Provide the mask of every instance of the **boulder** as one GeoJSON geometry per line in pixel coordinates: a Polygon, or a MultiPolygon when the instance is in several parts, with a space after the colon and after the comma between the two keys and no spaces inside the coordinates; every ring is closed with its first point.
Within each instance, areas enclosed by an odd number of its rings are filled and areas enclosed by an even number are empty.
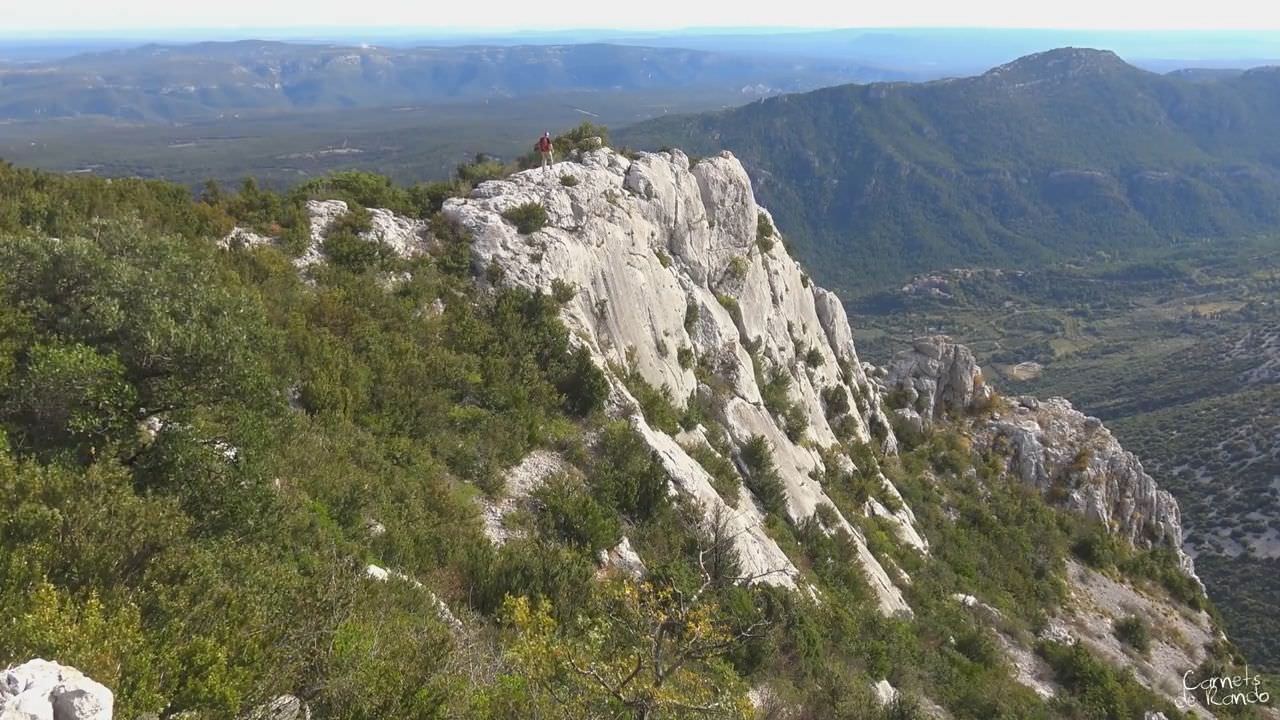
{"type": "Polygon", "coordinates": [[[636,579],[640,579],[645,575],[646,569],[642,560],[633,548],[628,537],[623,536],[619,543],[613,548],[600,551],[599,562],[601,566],[614,569],[636,579]]]}
{"type": "Polygon", "coordinates": [[[21,665],[9,668],[0,674],[0,720],[112,720],[114,695],[109,689],[89,678],[75,668],[40,659],[33,659],[21,665]]]}
{"type": "Polygon", "coordinates": [[[278,696],[266,703],[258,707],[248,716],[248,720],[310,720],[311,714],[309,705],[296,696],[287,694],[278,696]]]}
{"type": "Polygon", "coordinates": [[[897,689],[886,680],[881,680],[873,685],[873,689],[877,702],[882,706],[888,706],[897,700],[899,693],[897,689]]]}

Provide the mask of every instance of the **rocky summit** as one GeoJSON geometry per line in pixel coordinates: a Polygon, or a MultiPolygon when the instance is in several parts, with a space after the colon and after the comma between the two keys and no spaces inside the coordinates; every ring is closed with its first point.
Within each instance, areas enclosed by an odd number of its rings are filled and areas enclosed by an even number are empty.
{"type": "MultiPolygon", "coordinates": [[[[690,447],[710,447],[705,427],[698,426],[673,436],[649,424],[622,376],[634,373],[650,386],[667,388],[676,408],[706,401],[712,405],[735,449],[760,436],[768,442],[785,487],[788,514],[798,522],[813,515],[818,505],[832,505],[813,475],[824,470],[818,447],[833,445],[837,438],[823,400],[839,393],[850,412],[843,430],[861,442],[872,442],[875,426],[886,451],[894,447],[880,400],[857,355],[846,313],[833,294],[816,286],[773,234],[771,216],[756,204],[743,166],[729,152],[693,163],[679,151],[643,155],[633,161],[606,147],[581,154],[576,160],[482,184],[470,197],[447,201],[443,214],[471,233],[476,273],[497,282],[550,292],[565,284],[575,291],[563,319],[613,380],[614,407],[628,416],[657,453],[680,489],[699,499],[711,514],[722,512],[732,525],[737,549],[751,577],[793,587],[798,571],[762,526],[763,516],[752,502],[718,496],[709,475],[690,454],[690,447]],[[761,386],[765,377],[786,377],[790,413],[807,427],[804,438],[789,436],[781,419],[765,404],[761,386]],[[522,234],[503,214],[535,202],[546,209],[547,225],[532,234],[522,234]]],[[[836,522],[856,538],[861,559],[885,613],[911,613],[899,589],[856,531],[837,511],[836,522]]],[[[905,538],[923,548],[908,508],[890,515],[905,538]]]]}

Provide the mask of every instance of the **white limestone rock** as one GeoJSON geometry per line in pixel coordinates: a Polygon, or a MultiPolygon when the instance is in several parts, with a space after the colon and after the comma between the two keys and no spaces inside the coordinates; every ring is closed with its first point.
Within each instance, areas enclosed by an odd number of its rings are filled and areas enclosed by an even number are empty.
{"type": "Polygon", "coordinates": [[[512,531],[505,524],[506,517],[519,508],[533,491],[554,475],[566,472],[570,467],[558,454],[545,450],[535,450],[527,455],[521,462],[506,471],[504,490],[500,498],[492,500],[481,497],[477,499],[481,506],[481,517],[485,534],[494,544],[501,545],[511,538],[512,531]]]}
{"type": "Polygon", "coordinates": [[[1125,450],[1097,418],[1085,416],[1060,397],[1043,400],[1027,396],[1012,399],[1003,413],[982,413],[990,407],[994,393],[985,383],[971,351],[942,335],[915,339],[912,349],[899,354],[885,371],[887,391],[900,394],[909,407],[895,411],[902,422],[925,428],[948,417],[967,422],[972,429],[975,451],[991,450],[1003,459],[1007,470],[1047,495],[1050,500],[1098,521],[1138,547],[1166,546],[1176,553],[1183,568],[1194,577],[1192,561],[1182,549],[1182,527],[1178,504],[1171,494],[1159,488],[1135,455],[1125,450]]]}
{"type": "Polygon", "coordinates": [[[972,353],[967,347],[952,342],[947,336],[918,337],[914,342],[912,349],[899,353],[887,368],[886,384],[890,390],[904,393],[910,421],[926,428],[948,416],[960,416],[979,408],[990,401],[993,392],[987,385],[972,353]]]}
{"type": "MultiPolygon", "coordinates": [[[[383,244],[397,257],[408,258],[427,251],[430,246],[428,225],[425,221],[405,218],[385,209],[370,208],[369,213],[370,229],[360,234],[362,239],[383,244]]],[[[303,254],[293,261],[296,267],[303,269],[324,261],[322,249],[326,233],[333,222],[350,212],[346,202],[339,200],[310,200],[305,204],[309,220],[309,243],[303,254]]]]}
{"type": "Polygon", "coordinates": [[[248,716],[248,720],[310,720],[311,716],[310,706],[299,698],[293,695],[280,695],[258,707],[248,716]]]}
{"type": "Polygon", "coordinates": [[[1192,561],[1182,550],[1182,528],[1179,506],[1171,494],[1159,487],[1134,454],[1125,450],[1101,422],[1074,409],[1067,400],[1057,397],[1046,400],[1015,398],[1010,413],[981,425],[975,434],[976,448],[997,447],[1005,458],[1008,469],[1026,483],[1046,493],[1054,501],[1099,522],[1139,547],[1165,546],[1176,552],[1184,569],[1195,576],[1192,561]]]}
{"type": "MultiPolygon", "coordinates": [[[[479,276],[492,265],[502,268],[501,283],[550,292],[553,283],[571,283],[577,291],[561,314],[576,341],[587,347],[601,368],[630,367],[653,387],[667,387],[677,408],[684,408],[701,384],[693,368],[680,364],[681,349],[714,372],[724,395],[716,398],[717,418],[735,448],[760,434],[768,441],[787,493],[787,512],[796,520],[805,519],[829,499],[810,473],[823,467],[815,446],[831,446],[837,439],[820,400],[823,389],[840,388],[857,399],[845,424],[854,441],[873,442],[872,428],[877,425],[884,448],[895,448],[877,393],[854,349],[847,316],[834,295],[814,286],[778,241],[766,251],[755,241],[759,213],[745,169],[729,152],[694,164],[680,151],[644,154],[632,162],[606,148],[580,154],[580,162],[558,162],[548,174],[534,169],[480,185],[469,197],[446,200],[443,213],[471,234],[474,269],[479,276]],[[807,420],[806,443],[791,440],[762,400],[754,363],[762,373],[782,372],[791,379],[788,399],[807,420]],[[501,213],[527,202],[540,202],[547,211],[547,226],[524,236],[501,213]],[[563,174],[579,180],[572,188],[558,182],[563,174]]],[[[763,530],[761,516],[751,502],[732,509],[715,492],[705,471],[666,435],[635,416],[631,421],[656,451],[679,488],[702,502],[709,514],[727,511],[746,573],[791,586],[797,570],[763,530]]],[[[885,613],[910,612],[902,596],[854,528],[842,517],[840,523],[854,538],[885,613]]],[[[634,400],[615,378],[615,397],[628,415],[639,416],[634,400]]]]}
{"type": "Polygon", "coordinates": [[[221,249],[228,250],[239,248],[251,248],[271,244],[275,241],[271,237],[264,236],[246,228],[235,227],[224,237],[216,243],[221,249]]]}
{"type": "Polygon", "coordinates": [[[439,597],[425,588],[419,581],[399,571],[381,567],[377,565],[370,564],[365,567],[365,577],[381,582],[387,582],[393,579],[407,583],[417,589],[427,592],[430,600],[436,608],[437,617],[456,633],[465,629],[462,623],[439,597]]]}
{"type": "Polygon", "coordinates": [[[646,569],[642,560],[632,546],[628,537],[623,536],[617,545],[613,548],[601,550],[598,559],[601,567],[614,569],[635,579],[640,579],[644,577],[646,569]]]}
{"type": "Polygon", "coordinates": [[[0,720],[112,720],[114,697],[109,689],[89,678],[75,668],[37,658],[15,667],[11,667],[0,673],[0,720]]]}
{"type": "Polygon", "coordinates": [[[882,706],[888,706],[897,700],[899,693],[897,689],[886,680],[881,680],[873,685],[873,689],[878,704],[882,706]]]}

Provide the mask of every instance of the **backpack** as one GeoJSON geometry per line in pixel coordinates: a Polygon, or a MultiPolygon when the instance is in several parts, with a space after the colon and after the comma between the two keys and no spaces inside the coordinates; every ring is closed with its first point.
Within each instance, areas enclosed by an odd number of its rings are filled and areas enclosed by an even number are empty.
{"type": "Polygon", "coordinates": [[[551,150],[552,144],[549,138],[545,137],[540,138],[535,147],[540,152],[547,152],[551,150]]]}

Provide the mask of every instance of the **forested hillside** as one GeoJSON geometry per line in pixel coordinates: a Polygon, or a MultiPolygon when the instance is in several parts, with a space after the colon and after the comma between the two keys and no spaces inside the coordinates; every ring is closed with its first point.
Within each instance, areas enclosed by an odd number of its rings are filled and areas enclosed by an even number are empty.
{"type": "Polygon", "coordinates": [[[1037,267],[1045,262],[1119,256],[1132,258],[1187,241],[1247,236],[1277,226],[1280,217],[1280,69],[1262,68],[1201,82],[1185,75],[1163,76],[1131,67],[1110,52],[1065,48],[1026,57],[976,77],[920,83],[850,85],[767,99],[728,111],[647,121],[619,133],[620,140],[640,147],[679,146],[704,155],[725,148],[740,156],[751,172],[760,198],[771,208],[819,280],[853,295],[900,284],[914,273],[952,267],[1037,267]]]}

